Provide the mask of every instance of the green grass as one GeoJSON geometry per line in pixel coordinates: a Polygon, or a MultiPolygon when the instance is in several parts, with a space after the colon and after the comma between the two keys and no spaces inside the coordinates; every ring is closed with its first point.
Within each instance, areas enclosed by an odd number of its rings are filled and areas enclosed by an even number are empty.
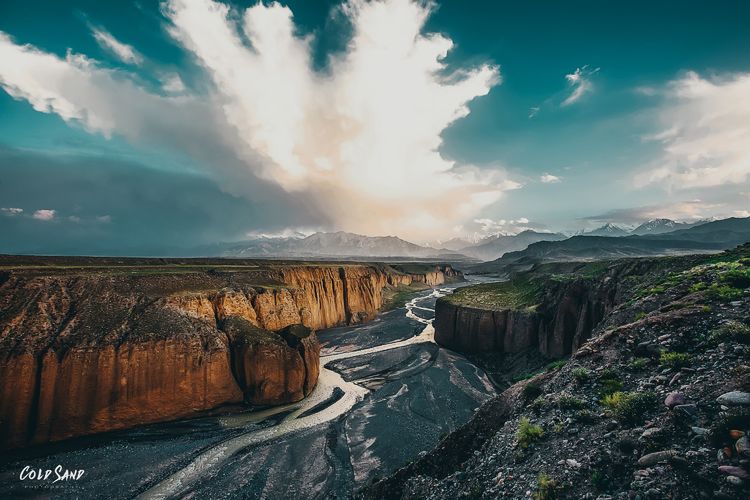
{"type": "Polygon", "coordinates": [[[562,359],[564,360],[557,360],[550,363],[546,365],[546,370],[549,371],[556,371],[560,369],[566,365],[567,364],[567,360],[562,359]]]}
{"type": "Polygon", "coordinates": [[[558,483],[543,473],[538,475],[537,488],[534,497],[535,500],[553,500],[557,498],[558,483]]]}
{"type": "Polygon", "coordinates": [[[686,353],[674,352],[662,352],[660,355],[660,364],[668,366],[675,368],[677,368],[688,365],[690,362],[690,355],[686,353]]]}
{"type": "Polygon", "coordinates": [[[562,410],[580,410],[586,408],[586,403],[582,400],[568,394],[563,394],[558,397],[556,402],[558,407],[562,410]]]}
{"type": "Polygon", "coordinates": [[[541,286],[529,277],[522,277],[509,281],[494,283],[489,283],[460,288],[450,295],[443,298],[452,304],[490,310],[498,310],[517,309],[530,307],[538,303],[540,299],[541,286]]]}
{"type": "Polygon", "coordinates": [[[587,368],[583,367],[578,367],[572,370],[572,374],[575,380],[580,383],[586,382],[590,379],[591,373],[587,368]]]}
{"type": "Polygon", "coordinates": [[[731,320],[712,331],[709,336],[709,340],[716,343],[727,341],[733,341],[744,344],[750,344],[750,326],[740,321],[731,320]]]}
{"type": "Polygon", "coordinates": [[[522,448],[526,448],[532,444],[538,441],[542,438],[544,433],[541,427],[531,423],[528,417],[522,417],[519,422],[519,425],[516,434],[517,441],[522,448]]]}
{"type": "Polygon", "coordinates": [[[650,360],[647,358],[636,358],[631,361],[629,365],[631,369],[636,370],[641,370],[645,368],[650,360]]]}
{"type": "Polygon", "coordinates": [[[605,396],[620,391],[623,387],[620,375],[616,370],[608,368],[604,370],[599,374],[598,381],[600,385],[600,389],[599,390],[600,394],[605,396]]]}
{"type": "Polygon", "coordinates": [[[624,423],[634,425],[642,423],[647,414],[657,407],[657,397],[654,393],[648,392],[622,392],[618,391],[603,397],[601,401],[602,405],[611,410],[616,419],[624,423]]]}

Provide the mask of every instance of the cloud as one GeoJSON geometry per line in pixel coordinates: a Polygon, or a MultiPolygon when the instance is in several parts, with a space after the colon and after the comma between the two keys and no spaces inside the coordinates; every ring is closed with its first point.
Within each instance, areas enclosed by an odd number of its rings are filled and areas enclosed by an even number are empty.
{"type": "Polygon", "coordinates": [[[528,118],[530,119],[536,117],[540,110],[540,107],[536,106],[537,107],[530,107],[529,109],[528,118]]]}
{"type": "Polygon", "coordinates": [[[109,215],[102,215],[96,217],[96,221],[102,223],[109,223],[112,221],[112,217],[109,215]]]}
{"type": "Polygon", "coordinates": [[[42,209],[36,210],[33,214],[33,218],[39,220],[45,221],[49,221],[54,219],[56,215],[56,210],[50,209],[42,209]]]}
{"type": "Polygon", "coordinates": [[[750,100],[750,73],[737,73],[705,78],[694,72],[689,72],[682,77],[669,83],[663,93],[665,99],[658,111],[659,131],[644,139],[660,143],[662,150],[657,160],[646,170],[638,174],[635,179],[637,187],[658,182],[674,190],[744,183],[750,176],[750,100]]]}
{"type": "Polygon", "coordinates": [[[583,66],[578,68],[572,73],[565,75],[567,81],[569,86],[572,90],[568,97],[564,99],[561,105],[564,106],[568,106],[577,102],[585,95],[593,91],[594,86],[591,80],[592,76],[598,72],[599,72],[600,68],[590,69],[588,65],[583,66]]]}
{"type": "Polygon", "coordinates": [[[10,216],[14,216],[19,215],[23,213],[23,209],[21,208],[15,208],[12,207],[8,208],[0,208],[0,212],[1,212],[5,215],[10,216]]]}
{"type": "Polygon", "coordinates": [[[183,93],[186,89],[185,85],[179,74],[175,73],[169,73],[161,77],[162,89],[170,93],[183,93]]]}
{"type": "Polygon", "coordinates": [[[546,173],[541,176],[540,177],[540,181],[543,183],[558,183],[562,181],[562,178],[558,176],[553,175],[549,173],[546,173]]]}
{"type": "Polygon", "coordinates": [[[82,124],[88,131],[123,135],[132,141],[151,142],[199,157],[228,191],[246,196],[265,190],[248,185],[275,186],[280,195],[296,200],[330,227],[369,234],[398,234],[425,238],[469,219],[500,198],[504,190],[520,187],[501,169],[485,170],[441,157],[442,131],[469,114],[468,102],[485,95],[500,82],[499,68],[489,63],[473,68],[450,69],[444,61],[453,44],[445,35],[423,32],[433,4],[405,0],[349,1],[339,10],[353,30],[344,52],[331,54],[325,70],[314,70],[311,53],[312,35],[299,34],[290,9],[276,3],[255,5],[240,12],[230,12],[229,6],[208,0],[168,0],[163,7],[170,33],[195,59],[213,84],[207,95],[158,96],[140,87],[136,77],[106,69],[83,56],[69,54],[64,60],[28,46],[18,45],[0,33],[0,84],[14,97],[28,100],[37,111],[58,113],[65,120],[82,124]]]}
{"type": "Polygon", "coordinates": [[[501,219],[481,218],[475,219],[464,227],[463,225],[460,229],[468,232],[470,239],[475,240],[494,235],[514,235],[526,230],[532,229],[536,230],[530,220],[524,216],[516,219],[501,219]]]}
{"type": "Polygon", "coordinates": [[[91,27],[91,33],[100,46],[126,64],[141,65],[144,60],[143,56],[133,47],[117,40],[112,34],[105,30],[100,28],[91,27]]]}

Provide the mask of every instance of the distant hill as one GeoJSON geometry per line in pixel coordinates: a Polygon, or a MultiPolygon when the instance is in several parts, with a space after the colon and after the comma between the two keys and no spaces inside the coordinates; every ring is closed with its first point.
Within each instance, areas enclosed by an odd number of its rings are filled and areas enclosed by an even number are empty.
{"type": "Polygon", "coordinates": [[[531,244],[542,241],[558,241],[567,238],[563,235],[558,233],[544,233],[531,230],[527,230],[515,235],[498,235],[486,238],[477,244],[458,249],[460,253],[486,261],[496,259],[507,253],[525,249],[531,244]]]}
{"type": "Polygon", "coordinates": [[[729,218],[663,234],[616,237],[610,237],[583,235],[575,236],[565,240],[553,242],[546,241],[532,244],[525,250],[509,253],[494,261],[472,266],[473,272],[504,272],[533,265],[542,262],[585,260],[600,260],[627,257],[666,255],[694,253],[708,253],[731,248],[746,242],[750,242],[750,218],[729,218]]]}
{"type": "Polygon", "coordinates": [[[280,257],[294,258],[373,257],[409,257],[414,258],[465,259],[465,257],[447,249],[437,249],[418,245],[394,236],[379,236],[373,237],[340,231],[338,232],[318,232],[303,238],[296,237],[286,238],[259,238],[242,242],[222,245],[210,252],[223,257],[280,257]]]}

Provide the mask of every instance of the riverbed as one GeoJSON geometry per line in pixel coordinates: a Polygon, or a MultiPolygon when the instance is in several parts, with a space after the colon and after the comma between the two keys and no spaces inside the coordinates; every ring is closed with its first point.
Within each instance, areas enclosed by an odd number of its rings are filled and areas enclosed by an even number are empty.
{"type": "Polygon", "coordinates": [[[496,393],[485,373],[463,357],[434,344],[432,323],[436,298],[451,293],[458,284],[417,293],[405,306],[383,313],[370,323],[319,331],[318,335],[322,346],[320,379],[314,391],[301,402],[257,411],[251,411],[158,424],[36,447],[6,455],[0,463],[0,497],[115,498],[321,498],[331,496],[345,498],[361,487],[392,472],[435,446],[442,436],[466,422],[483,402],[496,393]],[[25,466],[53,472],[47,480],[19,479],[25,466]],[[56,468],[85,471],[80,478],[54,482],[56,468]]]}

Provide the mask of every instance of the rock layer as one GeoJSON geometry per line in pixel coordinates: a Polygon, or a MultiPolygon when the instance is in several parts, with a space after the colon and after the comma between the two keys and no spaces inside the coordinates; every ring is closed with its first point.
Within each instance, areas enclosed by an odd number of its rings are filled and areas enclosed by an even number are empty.
{"type": "Polygon", "coordinates": [[[258,405],[280,404],[300,400],[313,389],[318,379],[320,346],[312,330],[371,319],[382,305],[384,288],[418,281],[431,285],[441,284],[454,271],[448,267],[421,274],[407,274],[387,266],[353,264],[349,265],[284,265],[243,272],[165,272],[129,274],[120,272],[10,271],[0,276],[0,448],[16,447],[188,416],[226,404],[245,402],[258,405]]]}

